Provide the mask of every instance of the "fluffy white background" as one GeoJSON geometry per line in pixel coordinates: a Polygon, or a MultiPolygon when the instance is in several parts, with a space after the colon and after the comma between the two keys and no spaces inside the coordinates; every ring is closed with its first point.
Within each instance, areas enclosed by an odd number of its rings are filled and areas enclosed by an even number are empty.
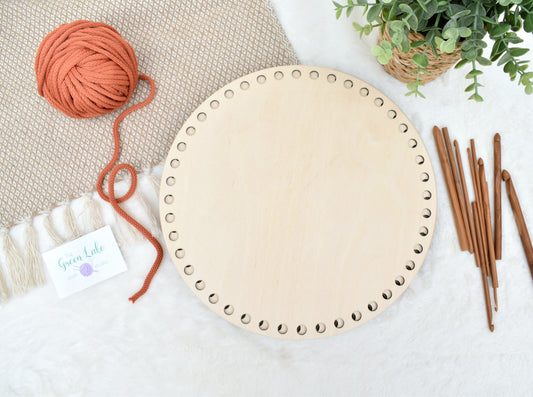
{"type": "MultiPolygon", "coordinates": [[[[123,250],[130,271],[67,299],[59,300],[50,284],[0,307],[0,395],[108,395],[112,396],[221,395],[407,395],[412,396],[445,395],[482,396],[531,395],[533,388],[533,285],[507,198],[503,198],[503,260],[498,265],[500,281],[500,310],[495,316],[496,331],[492,334],[487,329],[480,276],[471,255],[459,251],[450,208],[431,132],[432,125],[447,125],[464,150],[470,137],[476,138],[479,154],[492,166],[491,143],[494,132],[502,133],[504,167],[511,171],[528,223],[533,231],[533,186],[529,178],[533,170],[531,113],[533,97],[528,97],[496,67],[489,67],[481,78],[485,103],[466,102],[464,70],[454,70],[425,87],[426,100],[404,97],[405,87],[383,71],[370,53],[375,37],[360,40],[346,18],[336,21],[329,0],[273,0],[279,17],[302,62],[330,67],[353,74],[382,90],[402,108],[417,127],[429,150],[438,180],[439,209],[435,236],[424,266],[403,296],[388,310],[368,324],[339,336],[315,341],[296,342],[275,340],[259,336],[234,327],[206,309],[186,287],[167,256],[149,294],[133,305],[126,299],[141,283],[153,254],[150,244],[143,244],[123,250]]],[[[527,45],[533,48],[533,40],[528,37],[527,45]]],[[[147,194],[155,202],[154,192],[147,194]]]]}

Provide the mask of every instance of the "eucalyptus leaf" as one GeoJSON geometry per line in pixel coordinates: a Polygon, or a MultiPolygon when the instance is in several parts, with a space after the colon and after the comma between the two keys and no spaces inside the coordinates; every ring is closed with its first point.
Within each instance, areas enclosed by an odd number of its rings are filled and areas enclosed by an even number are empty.
{"type": "Polygon", "coordinates": [[[428,58],[424,55],[419,53],[415,53],[412,57],[413,62],[417,65],[423,68],[427,68],[429,63],[428,58]]]}
{"type": "Polygon", "coordinates": [[[379,3],[378,4],[371,6],[368,11],[366,17],[368,22],[371,23],[378,19],[380,12],[381,14],[382,7],[379,3]]]}
{"type": "Polygon", "coordinates": [[[533,9],[532,12],[528,13],[524,21],[523,27],[526,32],[533,32],[533,9]]]}

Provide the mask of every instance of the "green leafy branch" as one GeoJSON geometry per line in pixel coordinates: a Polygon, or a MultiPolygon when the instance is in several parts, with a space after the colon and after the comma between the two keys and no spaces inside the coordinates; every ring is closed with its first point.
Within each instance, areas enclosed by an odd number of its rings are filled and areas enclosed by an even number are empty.
{"type": "Polygon", "coordinates": [[[514,33],[522,29],[529,33],[533,32],[533,0],[372,0],[346,0],[346,5],[333,1],[337,19],[343,15],[350,16],[356,7],[362,8],[367,23],[362,25],[353,21],[353,27],[360,36],[368,35],[378,27],[382,33],[387,29],[391,40],[383,40],[371,50],[381,64],[390,63],[395,50],[408,54],[413,49],[424,45],[424,51],[412,51],[411,59],[416,66],[410,73],[416,75],[415,80],[407,84],[408,91],[406,95],[423,96],[419,89],[424,85],[420,80],[422,75],[429,74],[427,53],[430,49],[437,59],[440,53],[453,53],[460,48],[461,60],[457,63],[456,69],[470,63],[472,69],[464,76],[473,82],[466,87],[465,92],[472,92],[469,99],[480,102],[484,100],[478,91],[484,86],[478,81],[483,73],[478,66],[487,66],[496,61],[510,77],[511,81],[518,80],[519,84],[524,86],[527,94],[533,93],[533,72],[527,72],[529,61],[520,58],[530,50],[515,46],[523,41],[514,33]],[[487,45],[484,37],[488,34],[494,43],[489,60],[482,55],[487,45]],[[411,31],[424,34],[424,39],[416,42],[410,42],[409,35],[411,31]]]}

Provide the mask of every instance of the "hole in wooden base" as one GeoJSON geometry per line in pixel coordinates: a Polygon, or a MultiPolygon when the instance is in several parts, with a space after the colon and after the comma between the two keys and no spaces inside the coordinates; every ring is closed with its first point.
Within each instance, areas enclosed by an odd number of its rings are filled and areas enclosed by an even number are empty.
{"type": "Polygon", "coordinates": [[[207,114],[203,112],[202,112],[197,115],[197,120],[202,122],[206,120],[207,118],[207,114]]]}
{"type": "Polygon", "coordinates": [[[179,236],[177,231],[171,231],[169,234],[169,239],[172,241],[176,241],[178,239],[178,235],[179,236]]]}
{"type": "Polygon", "coordinates": [[[165,220],[167,223],[171,223],[174,222],[175,218],[174,214],[172,213],[167,213],[165,216],[165,220]]]}
{"type": "Polygon", "coordinates": [[[170,164],[172,168],[178,168],[180,164],[180,161],[178,159],[175,159],[171,160],[170,164]]]}
{"type": "Polygon", "coordinates": [[[417,244],[413,247],[413,251],[417,254],[421,254],[423,251],[423,246],[421,244],[417,244]]]}
{"type": "Polygon", "coordinates": [[[241,81],[240,88],[243,90],[248,90],[250,86],[249,82],[245,81],[243,81],[242,83],[241,81]]]}
{"type": "Polygon", "coordinates": [[[423,156],[419,155],[417,155],[415,159],[415,160],[418,165],[422,165],[425,161],[425,158],[423,156]]]}
{"type": "Polygon", "coordinates": [[[399,127],[399,131],[402,133],[406,133],[408,131],[408,127],[405,123],[401,123],[399,127]]]}
{"type": "Polygon", "coordinates": [[[217,294],[213,293],[211,294],[210,294],[208,299],[211,304],[215,304],[217,303],[219,299],[217,294]]]}
{"type": "Polygon", "coordinates": [[[261,320],[258,325],[260,330],[264,331],[268,330],[269,326],[269,323],[267,321],[263,320],[261,320]]]}
{"type": "MultiPolygon", "coordinates": [[[[186,128],[186,134],[190,136],[194,135],[196,131],[195,127],[191,127],[193,126],[186,128]]],[[[217,101],[212,101],[215,102],[219,102],[217,101]]]]}
{"type": "Polygon", "coordinates": [[[344,87],[348,89],[353,88],[353,81],[351,80],[345,80],[344,83],[344,87]]]}
{"type": "Polygon", "coordinates": [[[241,315],[241,322],[244,324],[249,324],[251,320],[251,316],[248,314],[246,313],[241,315]]]}
{"type": "Polygon", "coordinates": [[[425,208],[422,212],[422,216],[425,218],[430,218],[431,216],[431,210],[427,208],[425,208]]]}
{"type": "Polygon", "coordinates": [[[318,79],[319,75],[320,74],[316,71],[311,71],[310,74],[310,78],[314,80],[318,79]]]}
{"type": "Polygon", "coordinates": [[[235,93],[231,90],[226,90],[224,94],[225,97],[229,99],[232,98],[233,98],[234,94],[235,93]]]}
{"type": "Polygon", "coordinates": [[[339,329],[343,327],[344,325],[344,320],[341,318],[339,318],[334,321],[334,326],[339,329]]]}
{"type": "Polygon", "coordinates": [[[260,84],[264,84],[266,81],[266,76],[262,75],[259,75],[256,80],[260,84]]]}
{"type": "Polygon", "coordinates": [[[298,70],[293,70],[292,73],[292,77],[296,79],[299,79],[301,76],[301,72],[298,70]]]}
{"type": "Polygon", "coordinates": [[[224,313],[227,315],[232,315],[234,311],[234,309],[232,305],[226,305],[224,308],[224,313]]]}
{"type": "Polygon", "coordinates": [[[173,177],[168,177],[166,180],[166,184],[169,186],[173,186],[175,183],[175,178],[173,177]]]}
{"type": "Polygon", "coordinates": [[[419,234],[424,237],[428,235],[429,231],[427,227],[423,226],[419,228],[419,234]]]}
{"type": "Polygon", "coordinates": [[[165,203],[168,204],[172,204],[174,200],[174,197],[171,195],[166,195],[164,199],[165,203]]]}
{"type": "Polygon", "coordinates": [[[410,260],[406,263],[405,268],[410,271],[411,271],[415,269],[415,262],[411,260],[410,260]]]}
{"type": "Polygon", "coordinates": [[[417,147],[417,143],[418,144],[416,140],[412,138],[410,140],[409,138],[408,144],[409,148],[413,148],[417,147]]]}
{"type": "Polygon", "coordinates": [[[305,325],[298,325],[297,328],[297,333],[300,335],[305,335],[307,331],[307,329],[305,325]]]}
{"type": "Polygon", "coordinates": [[[420,178],[422,182],[426,182],[429,181],[430,178],[428,173],[425,172],[420,175],[420,178]]]}
{"type": "Polygon", "coordinates": [[[198,280],[197,282],[196,280],[195,286],[197,290],[203,290],[205,287],[205,282],[202,280],[198,280]]]}
{"type": "Polygon", "coordinates": [[[184,273],[187,275],[192,275],[194,272],[194,267],[192,265],[188,265],[184,267],[184,273]]]}
{"type": "Polygon", "coordinates": [[[185,250],[181,248],[180,248],[175,251],[175,256],[179,259],[183,259],[185,255],[185,250]]]}
{"type": "Polygon", "coordinates": [[[405,278],[402,276],[398,276],[395,280],[395,284],[398,286],[400,286],[404,285],[405,281],[405,278]]]}
{"type": "Polygon", "coordinates": [[[427,190],[423,192],[423,196],[424,200],[430,200],[432,196],[432,193],[429,191],[427,190]]]}
{"type": "Polygon", "coordinates": [[[286,324],[279,324],[277,328],[279,334],[286,334],[288,332],[288,328],[286,324]]]}
{"type": "Polygon", "coordinates": [[[357,311],[356,311],[354,312],[353,312],[351,316],[353,321],[360,321],[362,317],[362,316],[361,312],[357,311]]]}
{"type": "Polygon", "coordinates": [[[382,297],[387,300],[391,299],[392,295],[392,291],[387,289],[388,290],[383,291],[382,293],[382,297]]]}
{"type": "Polygon", "coordinates": [[[378,306],[377,302],[373,301],[371,302],[367,305],[368,310],[372,312],[377,310],[378,306]]]}
{"type": "Polygon", "coordinates": [[[330,83],[332,83],[336,82],[336,76],[333,74],[329,74],[327,77],[327,81],[330,83]]]}
{"type": "Polygon", "coordinates": [[[315,328],[317,333],[324,333],[326,329],[326,327],[324,323],[320,323],[316,324],[315,328]]]}
{"type": "Polygon", "coordinates": [[[284,77],[284,76],[283,72],[279,71],[276,71],[274,75],[275,79],[280,80],[284,77]]]}

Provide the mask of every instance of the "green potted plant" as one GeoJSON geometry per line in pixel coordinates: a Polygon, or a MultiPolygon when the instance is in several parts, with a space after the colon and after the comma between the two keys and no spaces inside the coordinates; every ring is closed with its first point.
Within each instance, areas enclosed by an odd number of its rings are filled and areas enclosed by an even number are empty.
{"type": "Polygon", "coordinates": [[[526,32],[533,32],[533,0],[347,0],[346,5],[333,1],[337,19],[344,15],[349,16],[356,7],[361,7],[368,23],[363,25],[354,22],[353,26],[360,36],[368,35],[377,27],[380,31],[380,42],[372,48],[372,52],[389,73],[407,84],[408,91],[406,95],[412,95],[424,97],[420,90],[424,83],[433,80],[453,65],[457,68],[468,65],[472,68],[465,77],[473,81],[464,90],[473,94],[468,98],[479,102],[484,101],[479,91],[482,86],[479,80],[483,72],[479,67],[491,65],[495,61],[509,76],[511,81],[517,80],[524,88],[527,95],[533,93],[533,72],[528,71],[528,61],[521,58],[530,49],[516,46],[524,41],[515,33],[522,29],[526,32]],[[492,42],[492,49],[489,58],[483,56],[483,50],[487,45],[487,41],[492,42]]]}

